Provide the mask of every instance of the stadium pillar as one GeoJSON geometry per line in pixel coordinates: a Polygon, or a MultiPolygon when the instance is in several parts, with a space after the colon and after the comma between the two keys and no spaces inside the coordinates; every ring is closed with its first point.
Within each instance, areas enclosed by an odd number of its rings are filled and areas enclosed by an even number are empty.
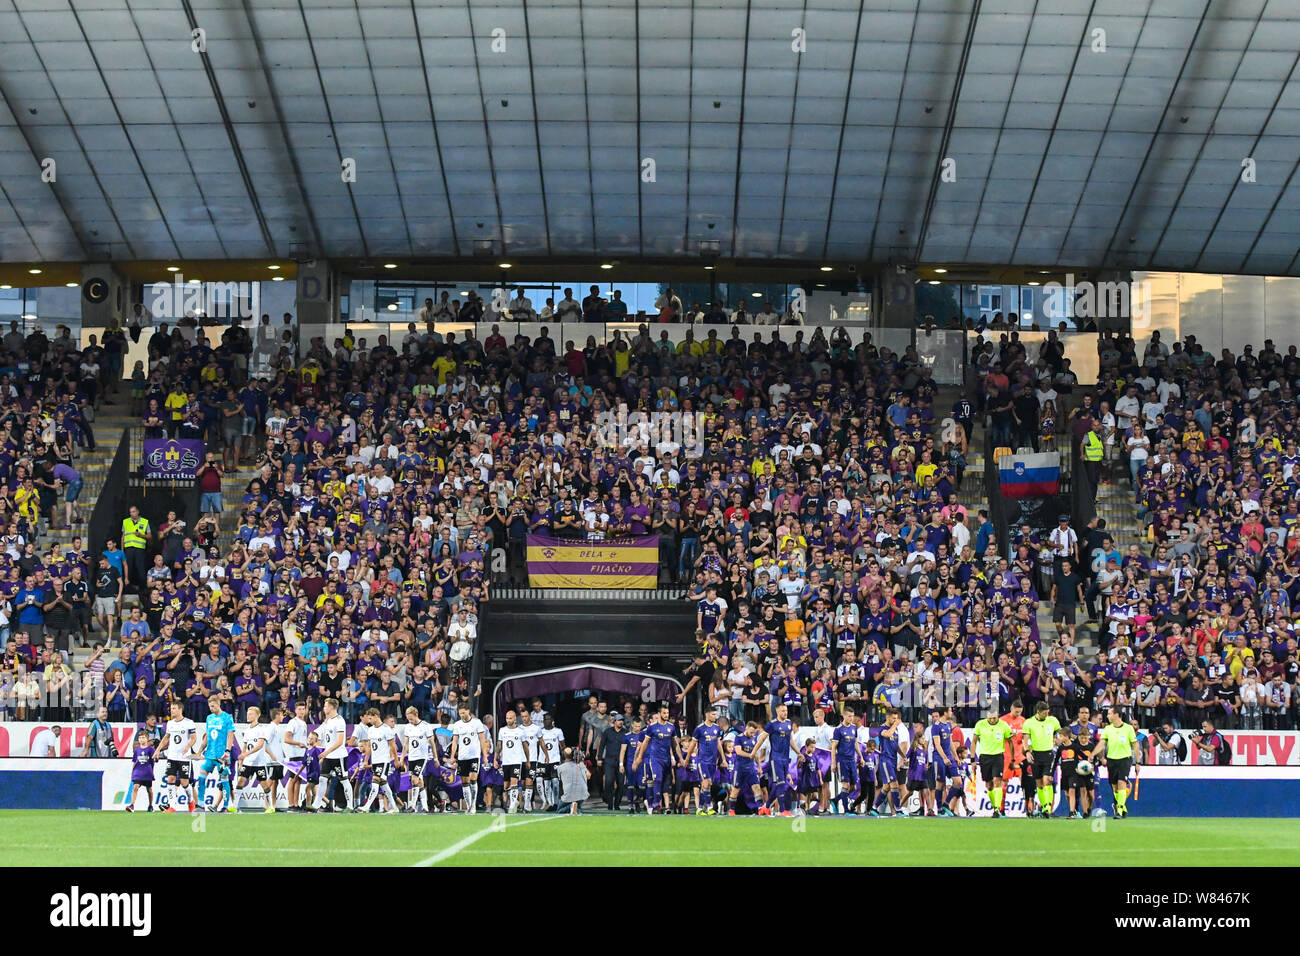
{"type": "Polygon", "coordinates": [[[298,349],[300,357],[308,351],[314,338],[321,338],[328,349],[332,332],[341,333],[340,296],[340,278],[338,272],[329,261],[322,259],[301,261],[298,265],[297,280],[296,313],[298,324],[298,349]]]}
{"type": "MultiPolygon", "coordinates": [[[[1118,289],[1122,287],[1127,290],[1127,308],[1112,309],[1110,300],[1106,302],[1104,308],[1099,301],[1097,324],[1099,332],[1126,333],[1130,332],[1132,327],[1132,310],[1135,304],[1130,298],[1135,294],[1132,279],[1132,272],[1119,270],[1104,270],[1097,273],[1095,286],[1099,291],[1096,298],[1100,299],[1104,296],[1100,290],[1118,289]],[[1127,314],[1117,314],[1123,311],[1127,314]]],[[[1150,307],[1150,303],[1142,303],[1139,307],[1150,307]]]]}
{"type": "Polygon", "coordinates": [[[878,325],[885,328],[912,328],[916,327],[915,292],[916,273],[910,266],[891,264],[878,269],[876,276],[877,299],[875,312],[878,325]]]}
{"type": "Polygon", "coordinates": [[[123,326],[130,311],[130,283],[112,263],[87,263],[82,266],[81,317],[82,328],[103,329],[114,318],[123,326]]]}

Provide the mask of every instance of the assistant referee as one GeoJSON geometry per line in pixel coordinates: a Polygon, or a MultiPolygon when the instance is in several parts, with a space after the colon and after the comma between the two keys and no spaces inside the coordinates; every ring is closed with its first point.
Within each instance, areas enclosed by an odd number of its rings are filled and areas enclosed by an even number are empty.
{"type": "Polygon", "coordinates": [[[1016,735],[1017,731],[1001,719],[996,706],[988,712],[986,717],[976,722],[973,731],[976,737],[976,752],[981,775],[992,804],[994,817],[1002,817],[1004,797],[1002,773],[1006,743],[1016,735]]]}
{"type": "Polygon", "coordinates": [[[1029,736],[1030,760],[1036,788],[1038,815],[1045,818],[1051,818],[1054,794],[1053,771],[1055,736],[1061,729],[1058,719],[1050,714],[1050,707],[1046,701],[1039,701],[1035,711],[1035,715],[1025,720],[1021,731],[1029,736]]]}
{"type": "Polygon", "coordinates": [[[1126,804],[1129,790],[1128,777],[1133,757],[1133,747],[1137,740],[1136,730],[1131,725],[1125,722],[1117,709],[1112,708],[1109,713],[1110,723],[1100,731],[1098,743],[1093,752],[1094,759],[1104,753],[1108,776],[1114,798],[1114,811],[1117,818],[1127,817],[1126,804]]]}

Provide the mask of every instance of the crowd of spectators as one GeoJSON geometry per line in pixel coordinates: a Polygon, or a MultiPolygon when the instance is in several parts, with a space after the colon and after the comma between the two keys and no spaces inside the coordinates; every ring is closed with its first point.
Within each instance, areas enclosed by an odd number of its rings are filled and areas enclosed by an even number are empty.
{"type": "Polygon", "coordinates": [[[1156,331],[1141,345],[1128,335],[1101,332],[1098,341],[1098,384],[1081,391],[1073,382],[1058,339],[1050,336],[1032,360],[1011,331],[976,360],[985,371],[981,393],[999,442],[1029,445],[1037,436],[1021,429],[1055,408],[1060,410],[1052,432],[1065,435],[1093,486],[1132,488],[1137,517],[1133,527],[1110,529],[1101,517],[1076,530],[1066,524],[1042,537],[1026,529],[1010,542],[1017,556],[1036,556],[1040,580],[1056,597],[1053,619],[1073,623],[1076,608],[1086,605],[1099,651],[1092,683],[1106,688],[1094,704],[1116,706],[1150,730],[1171,719],[1179,727],[1195,726],[1205,717],[1232,729],[1293,729],[1297,726],[1295,602],[1300,596],[1296,499],[1300,478],[1294,410],[1300,363],[1295,345],[1280,353],[1268,339],[1257,356],[1251,344],[1213,359],[1191,334],[1169,346],[1156,331]],[[1098,462],[1086,461],[1088,444],[1096,445],[1098,462]],[[1121,552],[1116,543],[1126,537],[1134,540],[1121,552]]]}
{"type": "Polygon", "coordinates": [[[657,297],[652,308],[630,312],[619,289],[603,296],[598,285],[591,285],[587,295],[578,300],[572,287],[565,287],[560,302],[549,296],[539,308],[522,286],[501,287],[491,299],[483,299],[473,291],[464,292],[464,302],[447,291],[441,292],[438,301],[427,297],[416,315],[421,327],[440,322],[491,322],[495,321],[596,323],[633,321],[638,322],[709,324],[804,325],[804,314],[796,308],[798,299],[792,295],[784,308],[775,308],[771,300],[764,300],[763,305],[750,312],[743,297],[734,310],[719,300],[708,302],[692,300],[688,306],[672,287],[666,287],[657,297]]]}
{"type": "MultiPolygon", "coordinates": [[[[73,555],[38,553],[27,539],[7,550],[8,598],[88,579],[103,638],[69,685],[100,689],[80,701],[119,720],[164,714],[174,698],[200,719],[215,694],[239,717],[248,707],[341,699],[347,719],[372,705],[396,713],[411,705],[433,721],[465,699],[479,618],[495,586],[526,583],[525,538],[530,531],[587,539],[658,533],[661,579],[697,605],[700,654],[689,674],[703,704],[735,716],[764,715],[781,702],[807,722],[813,710],[904,708],[908,720],[944,700],[972,723],[986,693],[1033,708],[1040,699],[1064,722],[1082,706],[1119,709],[1142,722],[1294,727],[1296,659],[1291,603],[1299,595],[1292,384],[1300,368],[1294,349],[1209,360],[1192,338],[1169,349],[1155,335],[1141,353],[1129,336],[1099,336],[1100,383],[1080,388],[1054,333],[1031,359],[1015,333],[994,330],[971,351],[976,387],[936,407],[938,387],[913,348],[899,354],[843,333],[772,328],[745,340],[738,329],[653,329],[586,343],[469,332],[441,334],[429,323],[370,343],[349,333],[300,345],[265,317],[258,328],[153,330],[148,371],[137,368],[131,394],[149,434],[206,437],[211,454],[203,469],[204,516],[191,528],[173,516],[151,536],[145,575],[100,541],[73,555]],[[1000,443],[1069,449],[1098,434],[1108,450],[1102,477],[1133,482],[1146,542],[1119,553],[1103,521],[1041,533],[1026,526],[999,543],[985,513],[971,513],[963,477],[973,425],[983,415],[1000,443]],[[241,464],[257,474],[233,489],[224,469],[241,464]],[[1077,611],[1086,605],[1096,626],[1080,636],[1077,611]],[[662,425],[693,421],[693,437],[662,425]],[[123,617],[119,594],[139,597],[123,617]]],[[[0,510],[25,483],[19,454],[40,448],[32,422],[73,384],[65,374],[32,376],[30,363],[7,378],[10,474],[0,510]]],[[[9,626],[4,661],[7,686],[30,688],[31,665],[68,655],[59,632],[9,626]]],[[[89,400],[78,382],[72,405],[89,400]]]]}
{"type": "Polygon", "coordinates": [[[89,572],[80,532],[85,520],[77,502],[82,488],[81,459],[96,448],[94,426],[97,408],[114,400],[104,393],[108,384],[121,377],[127,337],[120,327],[112,327],[82,347],[62,325],[52,339],[39,327],[25,333],[14,320],[0,340],[0,641],[5,648],[0,660],[0,707],[9,717],[52,711],[55,718],[67,710],[45,706],[51,700],[66,700],[81,678],[71,666],[70,643],[83,634],[90,607],[89,572]],[[50,539],[54,529],[73,534],[69,549],[50,539]]]}

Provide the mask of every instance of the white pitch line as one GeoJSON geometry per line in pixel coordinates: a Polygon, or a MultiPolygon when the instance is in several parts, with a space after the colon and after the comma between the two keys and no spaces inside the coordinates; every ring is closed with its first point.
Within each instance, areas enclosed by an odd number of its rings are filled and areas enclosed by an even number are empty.
{"type": "MultiPolygon", "coordinates": [[[[262,853],[355,854],[374,854],[391,855],[409,852],[399,849],[355,848],[315,848],[268,846],[212,846],[172,844],[159,845],[132,844],[122,848],[124,852],[137,851],[171,851],[225,853],[262,853]]],[[[20,843],[4,842],[5,849],[104,849],[104,844],[30,843],[20,843]]]]}
{"type": "Polygon", "coordinates": [[[553,815],[555,816],[534,817],[509,823],[502,826],[490,825],[464,838],[441,851],[412,865],[414,867],[432,867],[454,856],[493,832],[501,832],[508,829],[531,824],[562,819],[568,815],[553,815]]]}
{"type": "MultiPolygon", "coordinates": [[[[1049,850],[931,848],[919,851],[915,848],[863,848],[873,855],[915,855],[919,852],[942,855],[959,856],[997,854],[1009,855],[1110,854],[1128,851],[1146,853],[1180,853],[1206,851],[1236,851],[1265,849],[1265,846],[1217,846],[1155,847],[1119,846],[1107,848],[1065,848],[1049,850]]],[[[740,850],[683,849],[555,849],[537,850],[477,849],[473,853],[485,855],[586,855],[739,856],[790,856],[788,849],[768,849],[748,847],[740,850]]],[[[1288,851],[1300,848],[1286,847],[1288,851]]]]}

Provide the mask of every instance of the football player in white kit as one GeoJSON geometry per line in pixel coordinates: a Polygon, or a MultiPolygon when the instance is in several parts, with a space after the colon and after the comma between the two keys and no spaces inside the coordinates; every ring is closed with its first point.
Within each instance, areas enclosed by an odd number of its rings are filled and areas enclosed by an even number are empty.
{"type": "Polygon", "coordinates": [[[283,758],[290,770],[287,785],[288,812],[299,812],[300,790],[302,779],[301,762],[305,756],[309,734],[306,719],[308,711],[306,702],[297,702],[294,715],[284,727],[282,738],[282,750],[283,758]]]}
{"type": "Polygon", "coordinates": [[[553,717],[548,713],[543,718],[543,726],[538,737],[538,751],[536,780],[540,781],[544,803],[543,809],[558,805],[559,792],[558,769],[565,744],[564,732],[554,725],[553,717]]]}
{"type": "Polygon", "coordinates": [[[463,784],[464,798],[468,813],[476,814],[480,762],[487,750],[486,728],[478,718],[473,716],[467,703],[459,707],[459,720],[451,724],[452,736],[451,759],[456,765],[463,784]]]}
{"type": "Polygon", "coordinates": [[[810,730],[815,743],[815,750],[822,781],[818,797],[818,805],[817,809],[819,813],[830,813],[830,783],[833,769],[832,746],[834,728],[826,722],[826,713],[818,709],[813,710],[813,724],[810,730]]]}
{"type": "Polygon", "coordinates": [[[535,775],[540,751],[540,736],[542,729],[541,725],[533,723],[530,711],[520,710],[519,724],[522,742],[530,759],[530,772],[529,777],[524,786],[523,797],[523,812],[531,812],[533,803],[533,792],[536,779],[535,775]]]}
{"type": "Polygon", "coordinates": [[[188,795],[188,805],[191,812],[195,811],[195,794],[191,783],[192,777],[190,758],[193,751],[197,749],[199,732],[195,723],[183,715],[183,705],[181,701],[173,701],[171,705],[171,717],[166,723],[163,737],[155,751],[155,760],[158,750],[165,748],[167,763],[164,778],[166,784],[161,793],[164,812],[176,812],[175,801],[178,786],[182,787],[188,795]]]}
{"type": "MultiPolygon", "coordinates": [[[[260,719],[260,707],[250,706],[247,712],[248,726],[243,735],[243,748],[239,761],[236,795],[253,782],[266,793],[270,779],[270,768],[273,764],[270,746],[274,731],[270,724],[262,723],[260,719]]],[[[265,812],[275,812],[274,803],[268,801],[265,812]]],[[[232,813],[237,811],[233,797],[228,808],[232,813]]],[[[279,768],[278,762],[274,765],[279,768]]]]}
{"type": "Polygon", "coordinates": [[[433,755],[431,739],[434,731],[432,725],[422,719],[417,708],[412,706],[407,708],[406,715],[408,722],[401,730],[405,745],[404,760],[411,779],[411,790],[407,804],[403,807],[404,811],[414,812],[419,809],[429,813],[428,796],[424,781],[425,765],[433,755]]]}
{"type": "Polygon", "coordinates": [[[368,795],[362,807],[362,812],[368,812],[381,793],[385,799],[388,813],[398,813],[396,800],[388,781],[397,756],[396,731],[382,720],[378,709],[371,707],[363,717],[367,742],[365,748],[372,777],[368,795]]]}
{"type": "Polygon", "coordinates": [[[267,742],[268,760],[263,785],[267,793],[267,812],[275,812],[280,788],[284,777],[284,741],[288,728],[285,722],[288,715],[284,707],[278,704],[271,707],[271,718],[268,728],[267,742]]]}
{"type": "Polygon", "coordinates": [[[337,782],[344,790],[347,812],[354,810],[354,798],[351,783],[346,771],[345,762],[347,754],[347,735],[346,724],[342,716],[338,714],[338,701],[332,697],[324,701],[323,710],[325,721],[317,728],[323,751],[320,756],[322,784],[317,790],[316,807],[332,813],[334,809],[331,794],[331,784],[337,782]]]}
{"type": "Polygon", "coordinates": [[[526,788],[526,793],[531,794],[532,781],[529,767],[531,759],[528,742],[521,727],[517,724],[515,711],[507,710],[505,717],[505,725],[498,731],[498,751],[500,755],[503,785],[508,794],[508,813],[518,813],[520,809],[520,788],[526,788]]]}

